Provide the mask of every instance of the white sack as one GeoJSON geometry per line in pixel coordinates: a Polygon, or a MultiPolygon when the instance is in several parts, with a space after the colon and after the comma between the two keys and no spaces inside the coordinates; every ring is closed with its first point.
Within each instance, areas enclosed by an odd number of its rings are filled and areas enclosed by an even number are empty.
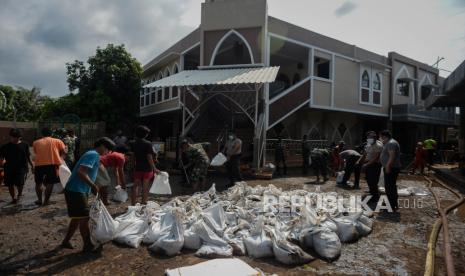
{"type": "Polygon", "coordinates": [[[266,233],[264,229],[263,222],[262,220],[259,220],[256,225],[256,227],[249,237],[245,238],[244,241],[248,256],[255,258],[261,258],[270,257],[274,256],[273,249],[273,243],[270,237],[266,233]]]}
{"type": "Polygon", "coordinates": [[[160,172],[159,174],[154,177],[154,180],[149,192],[153,194],[164,195],[170,195],[172,194],[169,182],[169,176],[167,172],[160,172]]]}
{"type": "Polygon", "coordinates": [[[150,244],[152,244],[156,242],[160,237],[164,235],[168,235],[170,233],[171,229],[176,222],[176,218],[172,212],[167,212],[161,217],[160,221],[151,221],[147,234],[145,235],[143,239],[143,243],[150,244]]]}
{"type": "Polygon", "coordinates": [[[92,243],[97,245],[105,243],[112,240],[117,232],[117,229],[119,225],[119,222],[115,221],[109,213],[101,200],[96,200],[92,205],[89,212],[90,218],[89,224],[90,228],[91,236],[92,243]]]}
{"type": "Polygon", "coordinates": [[[205,244],[200,247],[200,249],[194,254],[199,257],[214,258],[231,257],[233,254],[232,248],[228,245],[229,246],[221,246],[205,244]]]}
{"type": "Polygon", "coordinates": [[[138,248],[140,244],[148,229],[148,225],[146,221],[140,219],[136,219],[131,221],[121,221],[117,230],[117,234],[114,239],[114,241],[134,248],[138,248]]]}
{"type": "Polygon", "coordinates": [[[168,256],[172,256],[179,253],[183,246],[184,242],[184,235],[183,237],[184,228],[182,223],[180,211],[175,209],[172,212],[174,219],[169,232],[160,236],[158,240],[149,247],[150,250],[154,252],[163,254],[168,256]]]}
{"type": "Polygon", "coordinates": [[[339,237],[341,242],[345,243],[348,242],[353,242],[357,240],[359,236],[359,234],[356,227],[357,223],[353,218],[347,217],[337,217],[339,218],[334,218],[333,220],[337,226],[337,234],[339,237]]]}
{"type": "Polygon", "coordinates": [[[199,220],[199,221],[195,223],[192,227],[194,233],[198,234],[202,242],[202,246],[196,253],[197,256],[208,257],[219,257],[217,256],[225,257],[232,256],[232,249],[225,240],[221,239],[218,235],[216,235],[212,229],[203,222],[204,221],[199,220]]]}
{"type": "Polygon", "coordinates": [[[127,194],[126,190],[122,189],[120,185],[119,185],[115,187],[116,190],[114,194],[112,199],[117,202],[121,202],[122,203],[127,201],[128,199],[128,192],[127,194]]]}
{"type": "Polygon", "coordinates": [[[114,219],[120,223],[117,229],[117,233],[114,238],[114,241],[123,244],[127,245],[134,248],[138,248],[143,238],[146,234],[148,230],[148,224],[146,220],[140,214],[142,207],[143,206],[139,205],[134,206],[128,206],[128,212],[114,219]]]}
{"type": "Polygon", "coordinates": [[[64,189],[71,175],[71,172],[67,165],[64,163],[63,163],[59,166],[58,173],[60,181],[61,184],[64,189]]]}
{"type": "Polygon", "coordinates": [[[216,204],[211,206],[204,210],[203,211],[201,215],[207,226],[208,225],[219,237],[223,236],[224,231],[226,227],[226,216],[224,211],[220,204],[216,204]]]}
{"type": "Polygon", "coordinates": [[[192,250],[197,250],[202,246],[202,242],[199,235],[196,233],[191,229],[186,229],[184,232],[184,248],[192,250]]]}
{"type": "Polygon", "coordinates": [[[340,171],[342,172],[337,172],[336,181],[336,183],[342,183],[345,173],[344,171],[340,171]]]}
{"type": "Polygon", "coordinates": [[[276,259],[280,262],[289,265],[296,265],[305,264],[315,259],[310,255],[305,252],[299,247],[285,240],[274,240],[273,243],[273,253],[276,259]]]}
{"type": "Polygon", "coordinates": [[[341,242],[337,234],[329,229],[324,227],[317,226],[304,229],[301,234],[301,245],[305,248],[310,248],[314,250],[318,255],[327,260],[334,260],[340,255],[341,251],[341,242]]]}
{"type": "Polygon", "coordinates": [[[222,166],[227,160],[226,156],[223,153],[219,152],[212,160],[210,165],[213,166],[222,166]]]}

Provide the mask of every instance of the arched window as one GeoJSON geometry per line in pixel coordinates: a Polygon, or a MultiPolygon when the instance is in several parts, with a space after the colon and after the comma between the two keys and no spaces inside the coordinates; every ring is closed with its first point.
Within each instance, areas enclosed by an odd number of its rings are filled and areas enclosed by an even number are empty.
{"type": "Polygon", "coordinates": [[[254,63],[252,51],[250,46],[244,37],[240,34],[234,30],[231,30],[219,41],[213,53],[210,65],[221,65],[244,64],[250,64],[254,63]]]}
{"type": "Polygon", "coordinates": [[[373,80],[373,89],[376,90],[381,90],[381,79],[379,73],[376,73],[373,80]]]}
{"type": "MultiPolygon", "coordinates": [[[[163,90],[163,100],[169,100],[170,96],[170,87],[164,87],[163,90]]],[[[165,77],[169,77],[170,76],[170,72],[169,69],[166,69],[165,73],[165,77]]]]}
{"type": "MultiPolygon", "coordinates": [[[[162,102],[163,98],[163,90],[161,88],[157,88],[157,93],[156,91],[157,97],[156,95],[157,101],[158,102],[162,102]]],[[[163,78],[163,75],[161,71],[158,76],[158,78],[159,80],[163,78]]]]}
{"type": "MultiPolygon", "coordinates": [[[[156,93],[156,88],[151,88],[150,101],[151,104],[155,104],[156,95],[155,91],[156,93]]],[[[155,82],[156,80],[155,76],[154,78],[153,76],[152,82],[155,82]]]]}
{"type": "Polygon", "coordinates": [[[370,86],[370,80],[368,72],[365,70],[362,75],[362,87],[367,88],[371,87],[370,86]]]}
{"type": "Polygon", "coordinates": [[[364,70],[362,74],[361,85],[361,101],[365,103],[369,103],[370,101],[370,78],[367,70],[364,70]]]}
{"type": "MultiPolygon", "coordinates": [[[[179,93],[178,92],[179,87],[176,86],[172,88],[172,98],[174,98],[178,97],[179,93]]],[[[175,63],[173,70],[173,74],[177,74],[179,72],[178,67],[177,63],[176,65],[175,63]]]]}

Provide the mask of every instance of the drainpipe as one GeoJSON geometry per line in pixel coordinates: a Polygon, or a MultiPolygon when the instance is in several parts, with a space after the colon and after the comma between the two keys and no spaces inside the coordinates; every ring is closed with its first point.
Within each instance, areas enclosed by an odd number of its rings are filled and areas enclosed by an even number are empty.
{"type": "Polygon", "coordinates": [[[460,108],[459,121],[459,142],[458,140],[459,146],[459,150],[460,158],[459,167],[463,175],[464,173],[465,175],[465,106],[461,106],[460,108]]]}

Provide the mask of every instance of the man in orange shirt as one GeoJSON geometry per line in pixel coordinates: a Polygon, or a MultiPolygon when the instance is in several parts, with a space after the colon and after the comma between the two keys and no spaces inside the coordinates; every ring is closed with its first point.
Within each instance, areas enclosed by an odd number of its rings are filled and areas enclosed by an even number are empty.
{"type": "Polygon", "coordinates": [[[34,164],[34,174],[36,186],[36,192],[38,199],[35,204],[42,205],[48,205],[54,184],[60,182],[57,171],[58,167],[62,162],[62,157],[66,152],[66,147],[62,141],[51,137],[52,131],[48,128],[44,128],[42,131],[43,138],[34,141],[33,146],[33,150],[35,155],[34,164]],[[45,198],[42,202],[42,185],[45,185],[45,198]]]}

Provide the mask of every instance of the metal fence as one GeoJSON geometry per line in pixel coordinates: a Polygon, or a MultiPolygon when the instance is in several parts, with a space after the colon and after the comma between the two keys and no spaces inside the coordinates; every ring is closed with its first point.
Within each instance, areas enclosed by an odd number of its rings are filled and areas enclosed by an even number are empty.
{"type": "Polygon", "coordinates": [[[106,126],[105,122],[81,122],[78,117],[70,120],[63,120],[71,117],[63,117],[63,119],[59,118],[55,118],[47,121],[40,122],[37,124],[39,136],[42,128],[47,127],[53,130],[63,129],[63,128],[68,130],[72,129],[80,140],[80,151],[81,153],[93,147],[96,140],[101,137],[106,135],[106,126]]]}
{"type": "MultiPolygon", "coordinates": [[[[302,140],[286,139],[282,139],[285,149],[288,163],[292,163],[292,161],[301,161],[302,157],[302,140]]],[[[275,152],[275,144],[279,139],[267,139],[266,144],[266,158],[267,162],[274,160],[275,152]]],[[[310,149],[319,148],[327,148],[329,145],[327,140],[306,140],[310,147],[310,149]]]]}

